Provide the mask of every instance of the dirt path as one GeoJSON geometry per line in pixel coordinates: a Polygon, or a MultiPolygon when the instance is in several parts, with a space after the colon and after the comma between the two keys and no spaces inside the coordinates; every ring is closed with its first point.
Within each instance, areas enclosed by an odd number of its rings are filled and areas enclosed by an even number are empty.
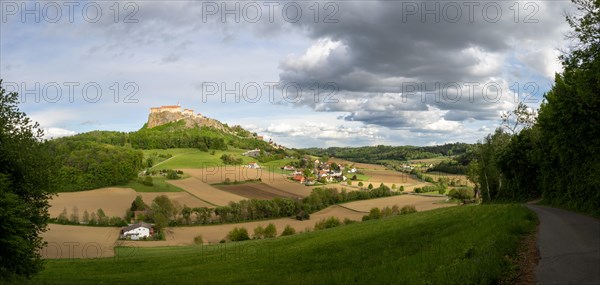
{"type": "Polygon", "coordinates": [[[538,284],[600,284],[600,220],[579,214],[559,209],[535,205],[527,205],[527,207],[536,212],[540,220],[540,229],[537,243],[540,253],[540,260],[535,273],[538,284]]]}

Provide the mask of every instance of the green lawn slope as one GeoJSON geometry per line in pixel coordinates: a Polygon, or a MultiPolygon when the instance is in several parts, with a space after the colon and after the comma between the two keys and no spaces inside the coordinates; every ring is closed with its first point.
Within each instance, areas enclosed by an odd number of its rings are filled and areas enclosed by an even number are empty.
{"type": "Polygon", "coordinates": [[[516,271],[512,261],[522,236],[532,231],[537,223],[536,215],[521,205],[483,205],[447,208],[348,225],[335,228],[273,239],[221,244],[216,245],[148,248],[117,248],[115,258],[79,260],[48,260],[45,270],[30,282],[44,284],[283,284],[490,284],[506,278],[516,271]]]}

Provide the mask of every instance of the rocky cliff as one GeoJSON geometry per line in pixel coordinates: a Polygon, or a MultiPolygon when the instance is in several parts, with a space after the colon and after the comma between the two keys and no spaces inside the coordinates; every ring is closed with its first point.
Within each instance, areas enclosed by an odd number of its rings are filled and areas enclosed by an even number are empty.
{"type": "Polygon", "coordinates": [[[185,127],[190,128],[205,126],[212,127],[221,130],[226,130],[225,126],[220,122],[216,120],[209,118],[197,116],[193,116],[185,115],[181,113],[165,112],[159,112],[155,113],[150,113],[148,119],[147,124],[147,128],[151,128],[173,122],[182,120],[185,121],[185,127]]]}

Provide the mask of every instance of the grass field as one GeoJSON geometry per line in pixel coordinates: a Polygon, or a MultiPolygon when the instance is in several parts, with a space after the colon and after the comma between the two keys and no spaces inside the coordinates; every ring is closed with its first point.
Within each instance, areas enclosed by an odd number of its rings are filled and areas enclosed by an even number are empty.
{"type": "Polygon", "coordinates": [[[167,179],[163,177],[153,177],[153,186],[148,186],[141,183],[136,180],[133,180],[126,184],[121,187],[131,188],[138,192],[180,192],[184,191],[184,190],[174,185],[170,184],[166,182],[167,179]]]}
{"type": "Polygon", "coordinates": [[[447,208],[348,225],[331,229],[300,234],[282,238],[202,246],[143,248],[128,247],[118,248],[114,258],[48,260],[45,270],[29,282],[37,284],[200,284],[450,284],[493,284],[503,277],[513,275],[515,268],[513,262],[520,239],[534,229],[537,219],[533,213],[521,205],[484,205],[447,208]]]}
{"type": "Polygon", "coordinates": [[[224,151],[219,150],[215,150],[215,154],[211,154],[213,150],[206,152],[198,150],[200,149],[188,148],[175,148],[173,149],[168,149],[164,150],[160,149],[144,150],[144,157],[147,157],[154,153],[161,154],[171,154],[172,157],[156,164],[151,168],[155,170],[166,169],[195,168],[202,168],[212,166],[220,166],[224,165],[220,157],[224,154],[229,154],[242,159],[244,164],[254,161],[256,160],[250,157],[242,156],[242,153],[246,150],[236,149],[232,149],[224,151]]]}
{"type": "MultiPolygon", "coordinates": [[[[148,158],[154,154],[171,154],[172,157],[156,163],[151,169],[157,170],[164,169],[175,169],[190,168],[195,169],[219,166],[224,166],[220,157],[224,154],[232,155],[237,158],[241,158],[244,164],[258,161],[254,158],[241,155],[247,150],[237,149],[230,149],[226,151],[215,150],[215,154],[211,154],[212,150],[205,152],[192,148],[174,148],[172,149],[159,149],[143,150],[144,158],[148,158]]],[[[289,164],[294,159],[289,159],[285,159],[277,160],[258,164],[264,169],[273,172],[282,173],[281,167],[289,164]]]]}

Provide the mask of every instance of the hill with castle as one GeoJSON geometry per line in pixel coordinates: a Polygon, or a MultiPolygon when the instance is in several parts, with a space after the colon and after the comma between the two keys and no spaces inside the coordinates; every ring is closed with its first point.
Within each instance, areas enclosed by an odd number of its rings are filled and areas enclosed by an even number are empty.
{"type": "Polygon", "coordinates": [[[203,126],[212,127],[224,131],[227,129],[220,121],[206,117],[199,113],[195,114],[193,109],[182,109],[180,105],[172,105],[150,108],[150,111],[146,127],[148,128],[152,128],[173,122],[184,121],[186,128],[202,127],[203,126]]]}

